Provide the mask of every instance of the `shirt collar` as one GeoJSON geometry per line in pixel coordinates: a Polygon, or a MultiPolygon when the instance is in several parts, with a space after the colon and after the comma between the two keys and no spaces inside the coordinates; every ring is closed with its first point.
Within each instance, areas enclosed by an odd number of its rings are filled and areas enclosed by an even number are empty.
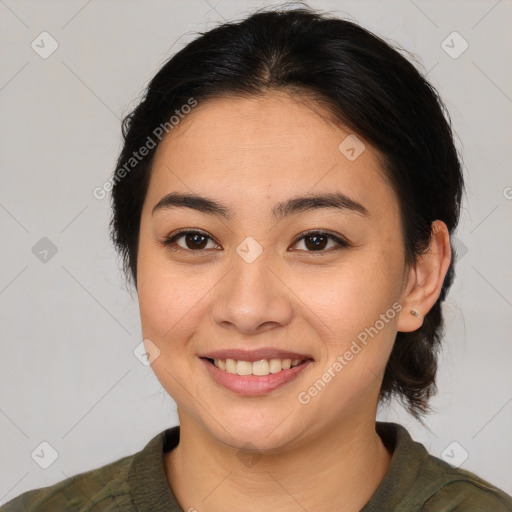
{"type": "MultiPolygon", "coordinates": [[[[422,467],[429,460],[429,455],[423,445],[412,440],[407,430],[399,424],[387,422],[376,422],[376,430],[386,447],[392,454],[389,467],[383,480],[369,501],[360,512],[382,512],[382,506],[386,504],[387,510],[394,510],[411,491],[414,487],[422,467]]],[[[168,512],[183,512],[176,499],[169,485],[166,473],[164,455],[178,445],[180,436],[180,426],[175,426],[161,432],[151,439],[141,451],[135,454],[131,463],[128,477],[132,498],[137,511],[168,512]]],[[[418,492],[418,503],[433,491],[424,487],[423,492],[418,492]]]]}

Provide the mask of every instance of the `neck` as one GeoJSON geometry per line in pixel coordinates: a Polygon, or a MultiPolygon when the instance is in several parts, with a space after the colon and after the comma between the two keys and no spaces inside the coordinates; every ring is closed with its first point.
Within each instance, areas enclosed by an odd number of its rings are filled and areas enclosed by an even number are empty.
{"type": "Polygon", "coordinates": [[[168,480],[177,499],[183,510],[197,510],[203,512],[217,512],[236,509],[252,512],[279,510],[284,512],[304,509],[310,512],[332,510],[347,512],[357,512],[367,503],[378,487],[388,468],[391,457],[375,430],[375,415],[363,421],[359,418],[349,424],[341,424],[334,429],[297,446],[271,454],[248,453],[221,443],[191,418],[180,414],[180,441],[178,446],[166,455],[166,471],[168,480]]]}

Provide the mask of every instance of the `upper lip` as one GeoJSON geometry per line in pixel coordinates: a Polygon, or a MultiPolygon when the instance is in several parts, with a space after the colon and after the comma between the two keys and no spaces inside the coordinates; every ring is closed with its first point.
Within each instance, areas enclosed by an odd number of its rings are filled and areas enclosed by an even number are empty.
{"type": "Polygon", "coordinates": [[[198,357],[214,359],[231,359],[252,362],[264,359],[298,359],[302,360],[307,359],[313,359],[310,355],[276,349],[274,348],[262,348],[260,349],[252,350],[230,349],[219,350],[200,354],[198,357]]]}

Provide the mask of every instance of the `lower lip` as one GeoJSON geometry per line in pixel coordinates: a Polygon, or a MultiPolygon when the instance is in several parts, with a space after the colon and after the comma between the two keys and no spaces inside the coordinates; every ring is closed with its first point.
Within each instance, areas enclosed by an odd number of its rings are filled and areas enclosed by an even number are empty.
{"type": "Polygon", "coordinates": [[[217,383],[234,392],[242,395],[253,396],[263,395],[270,392],[291,381],[297,377],[312,361],[306,360],[294,367],[287,370],[281,370],[280,372],[263,376],[255,376],[253,375],[243,376],[235,374],[231,374],[220,369],[206,359],[202,358],[200,359],[212,377],[217,383]]]}

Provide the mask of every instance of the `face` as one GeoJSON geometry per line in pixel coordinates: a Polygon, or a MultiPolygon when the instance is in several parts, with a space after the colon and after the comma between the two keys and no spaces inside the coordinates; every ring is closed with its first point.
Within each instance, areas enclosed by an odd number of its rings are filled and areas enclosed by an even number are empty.
{"type": "Polygon", "coordinates": [[[394,341],[406,274],[397,197],[384,176],[376,150],[329,120],[320,109],[279,92],[256,98],[216,99],[200,104],[159,144],[141,217],[137,272],[138,294],[143,334],[148,352],[160,353],[151,366],[163,387],[177,403],[181,423],[188,421],[229,446],[242,447],[249,441],[264,451],[306,442],[341,425],[357,424],[366,418],[374,421],[381,379],[394,341]],[[196,200],[178,201],[180,194],[199,196],[216,204],[196,200]]]}

